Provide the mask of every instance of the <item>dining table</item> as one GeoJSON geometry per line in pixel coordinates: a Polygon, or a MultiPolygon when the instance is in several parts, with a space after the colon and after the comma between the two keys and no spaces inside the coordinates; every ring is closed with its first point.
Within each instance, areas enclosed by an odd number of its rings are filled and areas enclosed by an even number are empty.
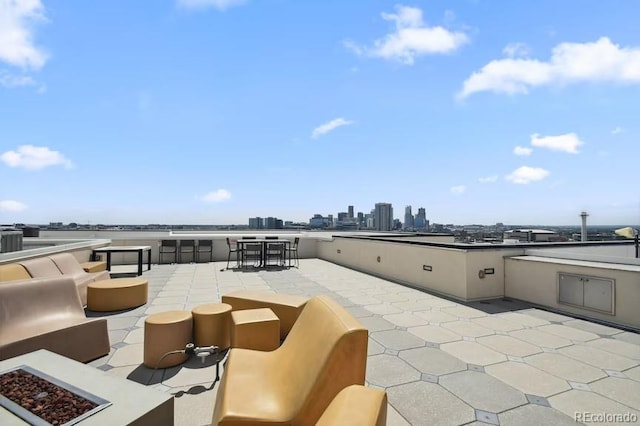
{"type": "Polygon", "coordinates": [[[282,265],[291,266],[291,261],[290,254],[287,262],[286,253],[290,253],[288,249],[291,244],[291,240],[287,239],[281,239],[255,238],[249,239],[246,238],[237,240],[238,248],[242,251],[240,267],[244,267],[244,256],[247,245],[254,244],[260,244],[261,246],[259,264],[258,268],[265,268],[269,266],[267,262],[268,258],[267,254],[270,244],[284,245],[284,254],[282,260],[282,265]]]}

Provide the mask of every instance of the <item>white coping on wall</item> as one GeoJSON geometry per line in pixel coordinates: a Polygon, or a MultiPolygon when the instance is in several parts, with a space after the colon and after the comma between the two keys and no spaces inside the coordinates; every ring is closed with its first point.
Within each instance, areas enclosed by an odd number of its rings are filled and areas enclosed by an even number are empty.
{"type": "Polygon", "coordinates": [[[508,258],[515,259],[524,261],[541,262],[577,266],[624,271],[633,272],[640,272],[640,265],[636,266],[637,265],[621,264],[615,263],[615,264],[603,262],[590,261],[561,258],[556,258],[537,256],[513,256],[508,258]]]}

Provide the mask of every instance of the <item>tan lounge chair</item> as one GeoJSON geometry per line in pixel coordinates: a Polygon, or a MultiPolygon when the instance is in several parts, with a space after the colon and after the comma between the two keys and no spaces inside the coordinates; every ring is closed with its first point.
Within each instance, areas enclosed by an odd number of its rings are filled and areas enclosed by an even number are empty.
{"type": "Polygon", "coordinates": [[[361,426],[385,426],[387,414],[387,396],[385,391],[366,387],[358,385],[351,385],[342,390],[333,400],[316,424],[316,426],[331,426],[338,425],[361,426]]]}
{"type": "Polygon", "coordinates": [[[341,306],[326,296],[318,296],[309,300],[281,347],[271,352],[265,352],[235,348],[231,349],[217,396],[212,423],[216,425],[247,425],[251,424],[306,425],[315,424],[337,394],[346,387],[353,384],[364,384],[368,343],[367,330],[341,306]]]}
{"type": "Polygon", "coordinates": [[[31,277],[26,269],[22,265],[15,263],[0,265],[0,282],[19,280],[30,279],[31,277]]]}
{"type": "Polygon", "coordinates": [[[87,362],[109,353],[110,348],[106,319],[86,319],[74,282],[71,278],[61,277],[50,277],[6,282],[0,285],[0,360],[13,357],[40,349],[45,349],[82,362],[87,362]]]}

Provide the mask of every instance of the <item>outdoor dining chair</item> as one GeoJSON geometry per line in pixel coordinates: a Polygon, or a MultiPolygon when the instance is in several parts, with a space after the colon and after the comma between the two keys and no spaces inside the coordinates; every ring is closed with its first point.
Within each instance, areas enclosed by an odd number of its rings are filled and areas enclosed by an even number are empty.
{"type": "Polygon", "coordinates": [[[178,250],[179,255],[178,258],[180,263],[183,263],[183,257],[186,253],[190,258],[190,262],[195,262],[195,241],[192,239],[188,239],[186,240],[180,240],[179,251],[178,250]]]}
{"type": "Polygon", "coordinates": [[[289,265],[291,265],[291,260],[293,256],[296,262],[296,266],[299,267],[299,258],[298,251],[299,237],[295,237],[294,242],[287,247],[286,246],[286,250],[288,257],[289,261],[289,265]]]}
{"type": "Polygon", "coordinates": [[[213,240],[198,240],[196,248],[196,262],[199,262],[201,254],[209,254],[209,262],[213,261],[213,240]]]}
{"type": "Polygon", "coordinates": [[[159,263],[162,264],[163,255],[170,255],[174,258],[171,263],[176,263],[178,254],[177,249],[177,240],[161,240],[159,251],[159,263]]]}
{"type": "Polygon", "coordinates": [[[271,266],[271,261],[275,259],[275,265],[280,266],[284,266],[286,258],[286,252],[285,250],[286,244],[282,242],[266,242],[266,252],[264,257],[265,261],[265,267],[271,266]]]}
{"type": "Polygon", "coordinates": [[[241,257],[242,251],[237,244],[237,241],[234,240],[234,244],[232,246],[232,243],[229,237],[227,237],[226,240],[227,245],[229,250],[226,269],[229,269],[229,264],[232,253],[235,253],[236,257],[236,267],[240,266],[241,257]]]}
{"type": "Polygon", "coordinates": [[[252,262],[253,266],[261,266],[262,262],[263,248],[263,243],[250,243],[248,244],[244,244],[242,251],[242,267],[248,266],[249,262],[252,262]]]}

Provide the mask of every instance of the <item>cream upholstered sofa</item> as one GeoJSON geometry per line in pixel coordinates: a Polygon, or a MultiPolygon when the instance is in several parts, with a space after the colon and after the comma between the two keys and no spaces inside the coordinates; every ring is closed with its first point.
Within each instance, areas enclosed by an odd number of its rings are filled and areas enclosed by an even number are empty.
{"type": "Polygon", "coordinates": [[[82,362],[86,362],[107,354],[110,349],[106,319],[87,319],[74,282],[70,277],[49,277],[47,278],[31,278],[27,280],[17,280],[0,283],[0,359],[5,359],[40,349],[45,349],[82,362]]]}
{"type": "Polygon", "coordinates": [[[309,300],[282,345],[276,350],[268,352],[234,348],[230,351],[218,392],[212,421],[213,425],[247,425],[251,424],[306,425],[315,424],[337,394],[346,387],[355,384],[363,385],[365,378],[368,338],[367,329],[336,302],[325,296],[318,296],[309,300]]]}

